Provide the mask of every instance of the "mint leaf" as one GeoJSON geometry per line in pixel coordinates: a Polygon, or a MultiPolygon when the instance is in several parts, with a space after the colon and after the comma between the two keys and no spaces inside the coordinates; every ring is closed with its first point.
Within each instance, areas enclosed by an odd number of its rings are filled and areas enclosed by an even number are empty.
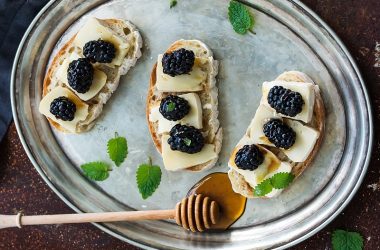
{"type": "Polygon", "coordinates": [[[183,140],[186,146],[190,146],[192,142],[190,139],[186,138],[183,139],[183,140]]]}
{"type": "Polygon", "coordinates": [[[363,248],[363,240],[362,236],[358,233],[354,232],[349,232],[342,230],[335,230],[332,235],[332,240],[333,250],[362,250],[363,248]]]}
{"type": "Polygon", "coordinates": [[[170,3],[170,8],[174,8],[172,7],[176,6],[177,2],[176,0],[171,0],[170,3]]]}
{"type": "Polygon", "coordinates": [[[271,184],[270,179],[267,179],[263,181],[259,184],[257,185],[256,186],[254,190],[254,194],[257,196],[264,196],[272,191],[273,188],[271,184]]]}
{"type": "Polygon", "coordinates": [[[166,110],[168,111],[166,112],[170,112],[174,110],[176,105],[174,104],[176,103],[170,102],[168,105],[166,110]]]}
{"type": "Polygon", "coordinates": [[[136,172],[136,179],[139,191],[141,194],[143,199],[146,199],[152,195],[155,191],[159,185],[161,180],[161,170],[159,166],[153,165],[152,166],[151,159],[149,159],[149,163],[147,164],[141,164],[138,168],[136,172]]]}
{"type": "Polygon", "coordinates": [[[229,20],[234,30],[239,34],[246,34],[249,29],[253,26],[254,22],[254,20],[247,8],[247,7],[240,3],[236,1],[230,1],[229,7],[228,8],[228,12],[229,20]]]}
{"type": "Polygon", "coordinates": [[[281,189],[285,188],[294,180],[295,176],[291,173],[288,173],[282,172],[274,175],[270,178],[270,181],[272,186],[277,189],[281,189]]]}
{"type": "Polygon", "coordinates": [[[107,144],[107,150],[110,158],[115,164],[118,168],[125,159],[127,155],[128,151],[127,141],[125,137],[119,137],[117,132],[116,134],[115,132],[115,138],[109,140],[107,144]]]}
{"type": "Polygon", "coordinates": [[[90,179],[96,181],[102,181],[108,178],[109,176],[109,171],[111,171],[111,169],[108,164],[107,164],[103,162],[89,162],[91,163],[87,163],[80,166],[83,171],[84,171],[84,175],[88,177],[90,179]]]}

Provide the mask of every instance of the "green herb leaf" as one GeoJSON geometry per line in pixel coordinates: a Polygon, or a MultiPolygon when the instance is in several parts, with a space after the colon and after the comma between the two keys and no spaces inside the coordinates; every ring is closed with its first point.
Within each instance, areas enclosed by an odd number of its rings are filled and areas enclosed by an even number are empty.
{"type": "Polygon", "coordinates": [[[119,137],[117,132],[116,134],[115,132],[115,138],[110,139],[107,144],[107,150],[110,158],[115,164],[115,165],[119,167],[123,162],[127,156],[128,150],[127,141],[125,137],[119,137]]]}
{"type": "Polygon", "coordinates": [[[176,6],[177,2],[176,0],[171,0],[170,3],[170,8],[174,8],[172,7],[176,6]]]}
{"type": "Polygon", "coordinates": [[[333,250],[359,250],[363,249],[363,240],[362,236],[358,233],[354,232],[349,232],[342,230],[335,230],[332,235],[332,240],[333,250]]]}
{"type": "Polygon", "coordinates": [[[190,146],[192,142],[190,139],[186,138],[183,139],[183,140],[186,146],[190,146]]]}
{"type": "Polygon", "coordinates": [[[229,19],[235,31],[236,32],[240,34],[246,34],[249,29],[251,29],[254,23],[254,20],[252,16],[248,10],[247,7],[240,3],[235,1],[230,1],[230,3],[228,9],[228,13],[229,19]]]}
{"type": "Polygon", "coordinates": [[[291,173],[288,173],[282,172],[274,175],[270,178],[270,181],[272,186],[277,189],[281,189],[285,188],[294,180],[295,176],[291,173]]]}
{"type": "Polygon", "coordinates": [[[170,112],[174,110],[176,105],[174,104],[176,103],[170,102],[167,106],[167,112],[170,112]]]}
{"type": "Polygon", "coordinates": [[[85,177],[86,175],[89,179],[97,181],[102,181],[108,178],[109,176],[109,171],[111,171],[111,169],[108,164],[107,164],[103,162],[92,162],[88,163],[81,165],[81,169],[84,171],[85,177]]]}
{"type": "Polygon", "coordinates": [[[257,196],[264,196],[272,191],[273,188],[271,184],[270,179],[266,179],[256,186],[254,190],[254,194],[257,196]]]}
{"type": "Polygon", "coordinates": [[[136,172],[136,179],[139,191],[141,194],[143,199],[146,199],[152,195],[155,191],[159,185],[161,180],[161,170],[159,166],[153,165],[152,166],[151,159],[150,160],[148,164],[141,164],[138,168],[136,172]]]}

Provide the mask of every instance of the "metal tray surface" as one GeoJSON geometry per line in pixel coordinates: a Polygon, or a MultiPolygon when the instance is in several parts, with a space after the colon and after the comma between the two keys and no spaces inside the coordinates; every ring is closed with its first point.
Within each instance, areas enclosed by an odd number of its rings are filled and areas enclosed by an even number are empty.
{"type": "Polygon", "coordinates": [[[49,3],[34,20],[22,40],[14,63],[11,87],[12,103],[14,118],[21,140],[34,166],[51,188],[71,207],[78,212],[166,209],[174,207],[175,203],[186,195],[189,188],[204,176],[215,171],[227,172],[227,160],[232,149],[243,134],[258,107],[261,96],[261,82],[271,80],[285,70],[299,70],[305,72],[320,86],[326,109],[326,130],[322,147],[313,163],[296,182],[276,199],[249,199],[244,215],[226,232],[195,234],[179,229],[175,223],[167,221],[95,224],[100,228],[116,237],[144,248],[187,249],[205,249],[209,248],[242,249],[286,248],[314,234],[335,217],[351,199],[361,182],[366,171],[372,144],[372,119],[370,106],[364,83],[352,58],[336,35],[313,13],[299,1],[259,0],[244,2],[251,10],[255,18],[254,34],[238,35],[232,29],[227,17],[228,1],[181,1],[174,9],[169,9],[167,1],[137,0],[125,0],[105,1],[100,0],[80,1],[56,0],[49,3]],[[145,118],[145,102],[151,69],[157,58],[172,42],[181,38],[202,40],[213,50],[215,58],[221,62],[218,78],[220,121],[224,131],[223,147],[217,166],[209,171],[198,173],[163,171],[161,184],[153,196],[143,201],[135,184],[135,172],[138,165],[146,161],[149,155],[157,165],[163,166],[161,158],[151,142],[145,118]],[[138,27],[144,38],[143,55],[132,70],[122,78],[119,87],[105,107],[94,128],[90,132],[78,135],[63,134],[51,129],[45,118],[37,112],[41,96],[43,78],[51,57],[78,29],[88,16],[129,19],[138,27]],[[127,138],[129,146],[129,156],[120,168],[114,167],[109,179],[103,182],[94,183],[84,177],[79,168],[80,164],[90,161],[107,160],[106,144],[116,131],[127,138]]]}

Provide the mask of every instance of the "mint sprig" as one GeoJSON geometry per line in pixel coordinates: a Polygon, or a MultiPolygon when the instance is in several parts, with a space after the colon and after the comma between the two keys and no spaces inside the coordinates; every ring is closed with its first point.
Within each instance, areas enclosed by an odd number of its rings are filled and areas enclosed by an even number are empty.
{"type": "Polygon", "coordinates": [[[359,233],[355,232],[350,232],[343,230],[335,230],[332,235],[332,242],[333,250],[362,250],[363,248],[363,239],[361,235],[359,233]]]}
{"type": "Polygon", "coordinates": [[[254,190],[254,194],[257,196],[264,196],[272,191],[273,187],[271,184],[270,179],[266,179],[256,186],[254,190]]]}
{"type": "Polygon", "coordinates": [[[228,14],[229,20],[235,32],[242,35],[246,34],[248,30],[249,30],[253,27],[254,23],[254,21],[253,17],[246,6],[236,1],[230,1],[228,9],[228,14]]]}
{"type": "Polygon", "coordinates": [[[109,140],[107,144],[107,150],[110,158],[115,164],[118,167],[122,164],[127,156],[128,152],[128,150],[127,141],[125,137],[120,137],[116,131],[115,136],[115,137],[109,140]]]}
{"type": "Polygon", "coordinates": [[[294,179],[295,176],[293,174],[285,173],[281,172],[276,174],[271,178],[270,179],[271,185],[276,189],[283,189],[287,187],[294,179]]]}
{"type": "Polygon", "coordinates": [[[138,168],[136,172],[136,179],[139,191],[141,194],[143,199],[146,199],[152,195],[158,187],[160,183],[161,179],[161,175],[162,175],[160,167],[152,164],[151,158],[149,158],[149,163],[147,164],[141,164],[138,168]]]}
{"type": "Polygon", "coordinates": [[[101,162],[92,162],[84,164],[83,164],[80,166],[83,171],[85,176],[86,176],[90,179],[96,181],[102,181],[106,180],[109,176],[109,171],[111,171],[112,170],[107,163],[101,162]]]}
{"type": "Polygon", "coordinates": [[[172,8],[176,6],[177,5],[177,1],[175,0],[171,0],[170,3],[170,8],[172,8]]]}
{"type": "Polygon", "coordinates": [[[285,188],[290,185],[290,183],[294,180],[295,176],[291,173],[282,172],[278,173],[277,173],[270,178],[266,179],[259,184],[254,188],[254,194],[259,197],[264,196],[270,193],[273,189],[273,188],[277,189],[281,189],[285,188]]]}
{"type": "Polygon", "coordinates": [[[174,104],[176,103],[170,102],[167,106],[167,110],[166,108],[167,112],[170,112],[174,110],[176,105],[174,104]]]}

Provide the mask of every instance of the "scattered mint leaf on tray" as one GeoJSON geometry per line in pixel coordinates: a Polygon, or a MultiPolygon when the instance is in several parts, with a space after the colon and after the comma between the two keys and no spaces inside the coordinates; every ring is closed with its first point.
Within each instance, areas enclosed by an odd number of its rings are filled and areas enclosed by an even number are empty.
{"type": "Polygon", "coordinates": [[[270,179],[266,179],[256,186],[254,190],[254,194],[257,196],[264,196],[272,191],[273,187],[272,187],[270,179]]]}
{"type": "Polygon", "coordinates": [[[172,8],[176,6],[177,5],[177,1],[175,0],[171,0],[170,3],[170,8],[172,8]]]}
{"type": "Polygon", "coordinates": [[[282,172],[274,175],[270,178],[271,185],[275,188],[277,189],[281,189],[285,188],[293,181],[295,176],[291,173],[288,173],[282,172]]]}
{"type": "Polygon", "coordinates": [[[92,162],[88,163],[81,165],[81,169],[83,170],[85,176],[86,176],[90,179],[96,181],[101,181],[106,180],[109,176],[109,171],[111,171],[111,169],[108,164],[107,164],[103,162],[92,162]]]}
{"type": "Polygon", "coordinates": [[[152,195],[155,191],[159,185],[161,180],[161,175],[162,175],[160,167],[155,165],[152,165],[151,159],[149,157],[149,163],[147,164],[141,164],[138,168],[136,172],[136,179],[139,191],[141,194],[143,199],[146,199],[152,195]]]}
{"type": "Polygon", "coordinates": [[[246,6],[236,1],[230,1],[228,9],[228,14],[229,20],[235,31],[239,34],[246,34],[248,30],[252,28],[254,21],[253,17],[250,13],[246,6]]]}
{"type": "Polygon", "coordinates": [[[333,250],[362,250],[363,248],[363,239],[361,235],[359,233],[355,232],[350,232],[343,230],[335,230],[332,235],[332,242],[333,250]]]}
{"type": "Polygon", "coordinates": [[[118,167],[122,164],[127,156],[128,150],[127,141],[125,137],[120,137],[117,132],[116,134],[115,132],[115,138],[110,139],[107,144],[107,150],[110,158],[115,164],[118,167]]]}

